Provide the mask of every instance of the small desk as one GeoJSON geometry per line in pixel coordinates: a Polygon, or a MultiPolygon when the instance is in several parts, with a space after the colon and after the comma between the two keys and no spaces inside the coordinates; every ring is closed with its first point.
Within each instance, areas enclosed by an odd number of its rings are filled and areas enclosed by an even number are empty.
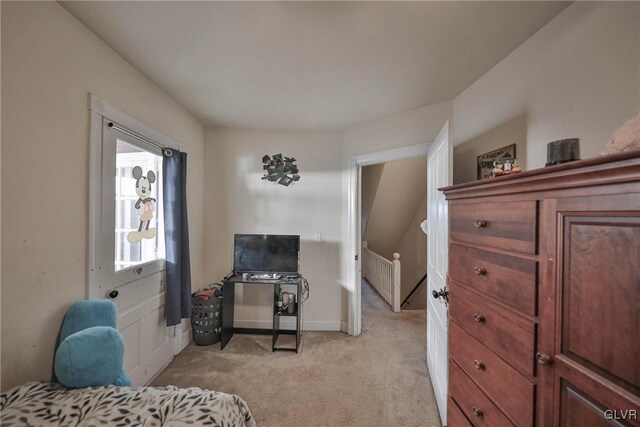
{"type": "Polygon", "coordinates": [[[235,333],[260,334],[272,334],[272,351],[292,351],[299,352],[301,337],[301,320],[303,304],[300,299],[302,295],[302,281],[301,277],[290,279],[284,278],[276,280],[262,279],[242,279],[240,273],[227,278],[223,282],[223,298],[221,342],[221,349],[224,349],[235,333]],[[234,327],[235,287],[236,283],[246,284],[256,286],[273,286],[274,292],[274,298],[272,303],[273,311],[273,319],[272,328],[261,328],[251,329],[234,327]],[[296,311],[292,314],[284,313],[278,314],[277,305],[278,295],[281,289],[285,290],[289,287],[295,287],[296,293],[296,311]],[[280,329],[280,319],[283,317],[296,317],[296,330],[286,330],[280,329]],[[295,335],[295,347],[284,347],[278,345],[278,339],[280,335],[295,335]]]}

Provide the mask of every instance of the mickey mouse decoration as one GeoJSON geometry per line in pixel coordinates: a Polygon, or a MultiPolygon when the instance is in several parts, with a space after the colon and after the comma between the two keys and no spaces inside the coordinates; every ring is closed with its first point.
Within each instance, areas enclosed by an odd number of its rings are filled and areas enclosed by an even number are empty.
{"type": "Polygon", "coordinates": [[[146,176],[143,176],[141,167],[135,166],[132,172],[133,178],[136,179],[136,192],[139,197],[135,204],[135,208],[138,210],[140,223],[137,231],[132,231],[128,233],[127,238],[130,243],[136,243],[141,242],[142,238],[151,239],[156,236],[156,228],[149,228],[153,215],[156,199],[151,197],[151,184],[157,180],[154,171],[148,171],[146,176]]]}

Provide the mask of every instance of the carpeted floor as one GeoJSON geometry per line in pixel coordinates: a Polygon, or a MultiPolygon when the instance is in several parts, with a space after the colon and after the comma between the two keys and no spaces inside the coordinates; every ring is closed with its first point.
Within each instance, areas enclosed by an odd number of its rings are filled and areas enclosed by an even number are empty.
{"type": "Polygon", "coordinates": [[[197,387],[237,394],[247,402],[259,426],[440,426],[438,415],[426,366],[425,337],[425,313],[422,309],[393,313],[366,282],[362,290],[362,311],[363,333],[359,338],[336,332],[304,332],[301,353],[271,352],[271,336],[235,335],[223,352],[218,345],[203,347],[190,345],[154,380],[152,385],[176,385],[182,387],[197,387]]]}

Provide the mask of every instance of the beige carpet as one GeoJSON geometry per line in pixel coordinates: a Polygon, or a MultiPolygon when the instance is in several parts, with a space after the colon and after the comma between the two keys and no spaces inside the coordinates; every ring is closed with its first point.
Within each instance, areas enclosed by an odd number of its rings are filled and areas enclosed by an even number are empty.
{"type": "Polygon", "coordinates": [[[364,283],[362,300],[363,332],[359,338],[336,332],[304,332],[301,353],[279,352],[271,353],[271,336],[235,335],[223,352],[218,345],[203,347],[190,345],[153,381],[153,385],[176,385],[182,387],[192,386],[236,394],[247,402],[259,426],[440,426],[426,365],[425,346],[425,312],[421,310],[393,313],[368,285],[364,283]]]}

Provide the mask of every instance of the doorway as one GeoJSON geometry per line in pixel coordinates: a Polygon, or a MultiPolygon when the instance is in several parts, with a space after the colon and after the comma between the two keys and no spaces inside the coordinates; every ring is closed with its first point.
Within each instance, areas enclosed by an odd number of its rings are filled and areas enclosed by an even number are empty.
{"type": "MultiPolygon", "coordinates": [[[[351,260],[347,259],[346,269],[351,292],[348,309],[349,319],[348,330],[351,335],[360,335],[362,330],[361,311],[361,250],[362,240],[360,220],[361,214],[360,210],[362,167],[388,161],[424,156],[428,156],[428,168],[427,199],[429,218],[427,226],[428,240],[428,269],[427,277],[428,283],[427,294],[437,289],[445,289],[448,265],[448,212],[446,200],[438,188],[451,185],[452,179],[452,163],[451,122],[447,121],[433,143],[426,143],[359,156],[351,158],[347,171],[348,199],[347,212],[348,254],[354,254],[351,260]]],[[[445,307],[433,305],[427,308],[427,364],[442,424],[446,426],[446,402],[448,386],[448,321],[445,307]]]]}
{"type": "Polygon", "coordinates": [[[359,336],[362,331],[362,297],[361,288],[362,274],[361,267],[362,253],[361,204],[362,167],[369,166],[395,161],[423,157],[427,156],[431,143],[422,143],[363,155],[352,158],[348,170],[348,229],[349,241],[348,248],[350,254],[354,254],[353,262],[349,262],[348,273],[351,284],[351,296],[349,302],[349,314],[348,331],[350,335],[359,336]]]}
{"type": "Polygon", "coordinates": [[[427,237],[419,225],[426,219],[427,177],[427,163],[425,155],[414,158],[362,166],[360,207],[361,206],[362,264],[363,287],[372,287],[375,292],[372,296],[376,296],[384,302],[387,310],[398,312],[402,310],[424,310],[426,306],[425,286],[427,237]]]}

